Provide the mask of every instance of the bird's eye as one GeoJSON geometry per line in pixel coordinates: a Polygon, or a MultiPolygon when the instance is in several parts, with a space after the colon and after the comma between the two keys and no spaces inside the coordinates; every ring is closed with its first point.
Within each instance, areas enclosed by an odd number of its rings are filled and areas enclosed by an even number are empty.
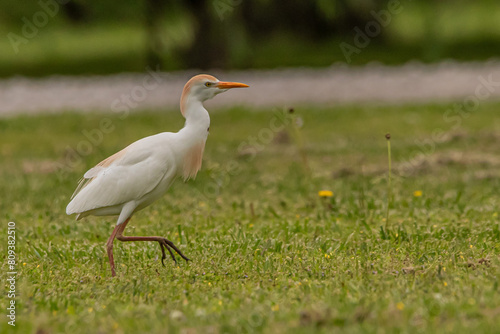
{"type": "Polygon", "coordinates": [[[206,82],[205,85],[207,87],[211,87],[212,85],[212,83],[210,82],[206,82]]]}

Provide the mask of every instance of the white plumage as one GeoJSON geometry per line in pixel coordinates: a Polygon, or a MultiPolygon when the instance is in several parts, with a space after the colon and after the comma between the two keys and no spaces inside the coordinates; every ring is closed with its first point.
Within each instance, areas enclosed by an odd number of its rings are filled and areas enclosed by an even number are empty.
{"type": "Polygon", "coordinates": [[[157,237],[125,237],[122,233],[131,216],[137,211],[149,205],[163,195],[177,177],[182,177],[186,180],[195,177],[201,166],[203,152],[210,124],[210,116],[201,103],[230,88],[249,87],[243,83],[221,82],[211,75],[197,75],[186,83],[181,98],[181,111],[186,120],[185,126],[177,133],[166,132],[147,137],[139,140],[101,162],[86,172],[74,193],[66,209],[68,215],[77,213],[77,220],[90,215],[100,216],[109,215],[118,215],[117,225],[108,241],[108,253],[112,274],[115,275],[112,245],[115,237],[122,241],[159,241],[163,255],[162,264],[165,257],[164,246],[168,250],[175,261],[171,248],[188,260],[168,239],[157,237]]]}
{"type": "MultiPolygon", "coordinates": [[[[119,215],[126,204],[139,208],[142,203],[158,193],[155,189],[162,188],[166,191],[171,182],[178,174],[180,167],[178,161],[179,154],[173,153],[172,146],[179,146],[173,133],[163,133],[148,137],[135,142],[113,156],[111,160],[105,161],[86,172],[82,180],[66,210],[67,214],[78,213],[77,220],[89,215],[119,215]]],[[[122,224],[124,220],[122,216],[116,223],[122,224]]]]}

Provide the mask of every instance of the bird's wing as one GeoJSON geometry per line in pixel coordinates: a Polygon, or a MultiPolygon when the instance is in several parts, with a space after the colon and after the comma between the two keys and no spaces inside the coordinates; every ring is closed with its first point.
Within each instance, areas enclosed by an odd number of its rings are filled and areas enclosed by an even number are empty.
{"type": "Polygon", "coordinates": [[[100,208],[118,205],[139,199],[154,189],[161,181],[175,166],[173,159],[166,159],[165,148],[157,145],[155,138],[149,137],[132,144],[123,150],[107,158],[85,173],[66,209],[67,214],[80,213],[100,208]]]}
{"type": "Polygon", "coordinates": [[[103,171],[122,157],[126,153],[127,147],[109,157],[99,163],[94,167],[87,171],[84,175],[79,181],[78,185],[71,197],[71,200],[84,188],[91,182],[103,171]]]}

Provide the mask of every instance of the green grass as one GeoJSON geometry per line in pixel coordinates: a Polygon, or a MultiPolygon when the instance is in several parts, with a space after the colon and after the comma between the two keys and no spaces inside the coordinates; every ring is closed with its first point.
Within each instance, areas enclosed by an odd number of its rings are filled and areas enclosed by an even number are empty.
{"type": "MultiPolygon", "coordinates": [[[[161,266],[159,245],[148,243],[114,243],[118,277],[111,278],[104,245],[113,227],[114,218],[92,218],[77,222],[63,212],[79,177],[94,164],[138,138],[159,132],[179,129],[183,122],[179,113],[141,111],[121,120],[115,115],[65,113],[60,115],[26,116],[0,120],[0,179],[3,240],[0,247],[6,263],[7,221],[16,221],[18,262],[17,301],[17,333],[328,333],[423,332],[427,333],[494,332],[500,325],[500,250],[499,203],[500,149],[498,104],[484,104],[456,129],[442,119],[448,105],[394,106],[354,106],[319,108],[297,106],[286,130],[267,132],[278,110],[250,110],[239,108],[214,112],[203,167],[195,181],[176,183],[164,198],[134,216],[127,229],[128,235],[163,235],[173,240],[192,261],[161,266]],[[110,117],[115,127],[91,152],[69,168],[67,155],[84,139],[81,131],[95,129],[103,117],[110,117]],[[416,159],[412,169],[401,167],[419,151],[417,142],[429,139],[437,128],[447,134],[424,159],[416,159]],[[391,132],[393,172],[390,223],[386,229],[387,163],[386,132],[391,132]],[[273,140],[257,140],[258,150],[241,144],[260,137],[273,140]],[[332,198],[318,198],[318,190],[333,190],[332,198]],[[422,197],[414,197],[414,191],[422,191],[422,197]]],[[[14,332],[4,317],[0,325],[1,333],[14,332]]],[[[9,301],[3,292],[0,303],[5,306],[9,301]]]]}

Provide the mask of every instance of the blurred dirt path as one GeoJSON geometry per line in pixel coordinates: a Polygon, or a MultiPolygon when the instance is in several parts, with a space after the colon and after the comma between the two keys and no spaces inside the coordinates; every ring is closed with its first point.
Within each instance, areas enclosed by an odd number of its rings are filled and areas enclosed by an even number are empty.
{"type": "MultiPolygon", "coordinates": [[[[236,90],[207,102],[207,106],[212,108],[238,104],[257,107],[279,107],[300,104],[314,104],[329,105],[341,103],[409,103],[465,101],[472,96],[490,100],[500,100],[500,60],[481,63],[466,63],[446,62],[430,65],[411,63],[398,67],[375,65],[351,68],[340,65],[322,69],[292,69],[261,71],[235,71],[231,72],[209,71],[222,80],[240,81],[249,84],[250,88],[236,90]]],[[[16,114],[33,114],[41,112],[58,112],[66,110],[87,111],[93,110],[106,111],[121,111],[141,108],[177,110],[181,91],[185,81],[198,72],[193,71],[166,73],[155,73],[151,73],[77,77],[60,76],[38,79],[18,77],[0,80],[0,117],[16,114]]]]}

